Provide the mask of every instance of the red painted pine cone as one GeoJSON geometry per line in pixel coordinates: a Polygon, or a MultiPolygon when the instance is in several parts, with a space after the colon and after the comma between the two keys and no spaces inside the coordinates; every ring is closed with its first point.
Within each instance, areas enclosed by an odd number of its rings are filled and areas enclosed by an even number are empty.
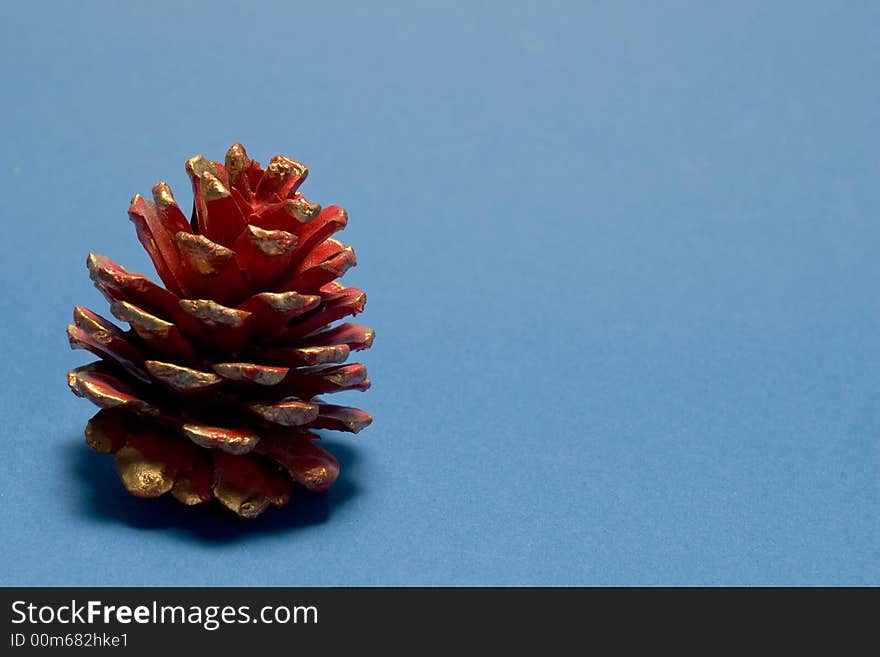
{"type": "Polygon", "coordinates": [[[70,389],[101,407],[86,428],[86,443],[99,452],[115,454],[117,469],[125,487],[138,497],[156,497],[168,492],[186,505],[198,504],[215,498],[241,517],[256,517],[271,504],[279,506],[287,502],[294,482],[311,491],[325,491],[338,476],[338,461],[313,441],[319,437],[308,429],[332,429],[357,432],[372,421],[362,410],[327,403],[317,395],[345,390],[366,390],[370,384],[363,364],[344,364],[351,351],[370,347],[374,331],[354,323],[331,324],[363,310],[366,298],[362,290],[343,286],[335,280],[356,263],[353,250],[330,237],[346,226],[346,212],[338,206],[321,207],[308,201],[297,190],[308,174],[304,165],[283,156],[273,157],[265,171],[237,143],[229,149],[224,164],[196,156],[186,163],[196,199],[190,224],[163,181],[154,186],[152,203],[136,194],[128,213],[166,288],[101,256],[90,253],[87,264],[94,284],[109,301],[112,314],[131,328],[125,331],[86,308],[77,307],[68,334],[72,348],[88,349],[102,360],[68,372],[70,389]]]}

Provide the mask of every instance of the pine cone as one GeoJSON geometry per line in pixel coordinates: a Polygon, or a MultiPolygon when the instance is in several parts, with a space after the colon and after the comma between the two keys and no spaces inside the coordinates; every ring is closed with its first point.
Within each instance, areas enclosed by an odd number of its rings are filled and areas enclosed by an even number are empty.
{"type": "Polygon", "coordinates": [[[284,156],[273,157],[265,171],[237,143],[229,149],[224,164],[196,156],[185,163],[195,193],[192,220],[188,223],[164,181],[153,187],[153,203],[136,194],[128,211],[139,238],[151,258],[165,289],[101,256],[90,253],[87,263],[94,284],[110,302],[111,314],[131,327],[126,332],[86,308],[77,307],[67,333],[72,347],[90,350],[102,360],[68,372],[71,390],[102,408],[86,427],[86,442],[96,451],[115,454],[117,469],[125,487],[138,497],[156,497],[168,492],[186,505],[195,505],[215,498],[241,517],[256,517],[271,504],[279,506],[288,501],[294,482],[311,491],[325,491],[339,475],[337,460],[313,441],[319,437],[308,429],[333,429],[356,432],[370,424],[372,418],[361,410],[326,403],[316,395],[346,390],[366,390],[370,383],[362,363],[342,365],[352,351],[370,347],[374,331],[353,323],[330,324],[363,310],[366,298],[361,290],[341,285],[335,280],[356,263],[352,249],[329,237],[346,226],[347,214],[340,206],[321,207],[308,201],[297,190],[308,174],[304,165],[284,156]]]}

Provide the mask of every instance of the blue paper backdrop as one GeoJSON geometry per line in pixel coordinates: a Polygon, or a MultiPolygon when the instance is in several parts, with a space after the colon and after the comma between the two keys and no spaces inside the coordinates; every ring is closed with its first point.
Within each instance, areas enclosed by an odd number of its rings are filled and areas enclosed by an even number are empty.
{"type": "Polygon", "coordinates": [[[2,585],[721,584],[878,584],[880,524],[878,245],[880,241],[880,4],[873,2],[541,2],[530,3],[6,2],[1,11],[2,350],[2,585]],[[309,164],[308,197],[347,206],[352,221],[342,237],[356,248],[360,263],[345,279],[369,292],[365,322],[378,330],[374,349],[365,355],[375,387],[349,398],[375,414],[375,424],[360,435],[327,438],[345,467],[339,485],[327,497],[306,497],[253,523],[125,495],[111,461],[86,450],[81,430],[95,409],[67,390],[64,373],[90,357],[67,349],[64,328],[76,303],[107,313],[83,266],[90,249],[152,274],[125,214],[130,196],[166,178],[186,205],[190,193],[182,163],[195,152],[219,159],[235,140],[262,161],[283,152],[309,164]]]}

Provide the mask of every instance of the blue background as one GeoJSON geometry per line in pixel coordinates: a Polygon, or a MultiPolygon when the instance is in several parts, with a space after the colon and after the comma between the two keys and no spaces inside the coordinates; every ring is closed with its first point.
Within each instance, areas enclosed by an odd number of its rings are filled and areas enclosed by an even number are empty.
{"type": "Polygon", "coordinates": [[[873,2],[541,2],[529,3],[5,3],[2,12],[2,176],[2,473],[0,583],[17,585],[730,584],[880,584],[880,410],[878,402],[880,232],[880,4],[873,2]],[[190,194],[183,161],[197,152],[219,160],[234,140],[263,162],[278,152],[306,161],[312,173],[303,190],[314,202],[344,204],[352,217],[344,237],[361,261],[345,280],[365,288],[370,300],[362,321],[378,330],[374,349],[365,355],[375,387],[346,397],[375,414],[375,424],[361,435],[327,438],[345,468],[336,488],[324,497],[299,496],[289,507],[248,524],[219,513],[127,497],[109,459],[92,453],[82,443],[82,429],[95,408],[69,393],[64,373],[90,356],[68,350],[63,330],[75,303],[107,313],[83,266],[88,250],[106,254],[131,269],[153,273],[126,217],[129,198],[166,178],[186,205],[190,194]]]}

